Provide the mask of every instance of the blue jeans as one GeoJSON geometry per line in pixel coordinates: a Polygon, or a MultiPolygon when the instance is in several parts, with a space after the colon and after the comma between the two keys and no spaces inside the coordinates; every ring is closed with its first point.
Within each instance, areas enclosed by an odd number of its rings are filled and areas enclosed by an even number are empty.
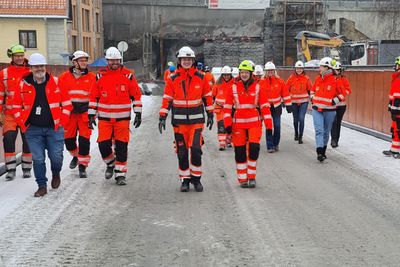
{"type": "Polygon", "coordinates": [[[39,187],[47,187],[46,169],[45,154],[45,150],[46,150],[51,163],[51,169],[53,175],[59,175],[61,171],[62,167],[63,160],[64,138],[64,130],[61,126],[56,132],[53,128],[48,127],[44,127],[30,126],[27,130],[25,135],[30,149],[32,154],[33,166],[36,181],[39,187]]]}
{"type": "Polygon", "coordinates": [[[306,103],[301,103],[300,105],[294,104],[292,105],[293,109],[293,124],[296,136],[297,135],[303,135],[305,122],[305,116],[307,111],[308,103],[309,102],[304,102],[306,103]]]}
{"type": "Polygon", "coordinates": [[[313,109],[312,113],[314,125],[315,132],[316,146],[317,148],[327,146],[329,139],[330,132],[336,115],[336,111],[335,110],[331,111],[326,111],[320,112],[313,109]]]}
{"type": "Polygon", "coordinates": [[[277,146],[278,146],[280,142],[281,132],[281,114],[276,114],[272,113],[273,125],[274,129],[273,131],[273,135],[267,135],[266,133],[266,139],[267,149],[273,149],[277,146]]]}

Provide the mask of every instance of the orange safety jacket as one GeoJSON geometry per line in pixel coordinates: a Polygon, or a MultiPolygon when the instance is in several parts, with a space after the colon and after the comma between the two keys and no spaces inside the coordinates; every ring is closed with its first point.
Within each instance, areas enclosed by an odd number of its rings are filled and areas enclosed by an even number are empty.
{"type": "Polygon", "coordinates": [[[308,76],[303,73],[302,74],[292,73],[288,80],[286,84],[290,94],[292,103],[294,104],[298,104],[305,103],[309,101],[309,93],[312,87],[312,84],[308,76]]]}
{"type": "Polygon", "coordinates": [[[273,76],[271,77],[267,76],[262,79],[261,79],[259,83],[262,90],[266,92],[270,105],[274,107],[274,108],[278,108],[282,103],[283,101],[286,106],[290,106],[292,104],[289,92],[284,80],[278,77],[273,76]]]}
{"type": "Polygon", "coordinates": [[[82,73],[83,74],[76,79],[73,73],[75,67],[71,67],[68,71],[65,72],[60,75],[58,84],[61,90],[65,90],[69,93],[70,99],[72,103],[73,108],[72,113],[81,114],[87,112],[88,110],[90,98],[90,93],[96,85],[96,75],[90,72],[82,73]]]}
{"type": "Polygon", "coordinates": [[[331,110],[335,110],[336,106],[339,102],[344,100],[344,96],[342,92],[342,89],[336,78],[331,71],[325,74],[317,76],[310,93],[311,93],[311,97],[313,109],[318,111],[331,110]]]}
{"type": "Polygon", "coordinates": [[[392,114],[396,115],[396,118],[400,118],[400,71],[398,71],[394,73],[393,72],[392,77],[391,86],[389,94],[389,110],[392,114]]]}
{"type": "Polygon", "coordinates": [[[114,120],[118,121],[123,120],[130,120],[131,118],[132,103],[134,112],[142,113],[141,91],[133,73],[122,66],[116,70],[112,70],[108,67],[97,74],[97,84],[92,91],[90,95],[89,109],[88,112],[89,115],[97,115],[99,120],[114,120]]]}
{"type": "Polygon", "coordinates": [[[273,127],[270,109],[270,104],[265,90],[262,90],[260,85],[251,78],[248,82],[247,89],[243,82],[240,78],[235,78],[230,90],[228,89],[226,93],[226,98],[224,106],[224,123],[225,127],[232,126],[232,128],[239,128],[246,129],[256,127],[262,127],[261,120],[263,120],[266,128],[271,130],[273,127]],[[234,116],[232,119],[232,108],[235,108],[234,116]]]}
{"type": "Polygon", "coordinates": [[[172,125],[187,124],[205,123],[204,106],[208,114],[213,112],[212,99],[212,94],[210,86],[204,76],[193,67],[187,70],[179,66],[175,74],[171,75],[169,80],[167,82],[164,92],[161,108],[159,112],[160,116],[167,116],[170,108],[172,107],[172,125]]]}
{"type": "Polygon", "coordinates": [[[208,82],[211,88],[215,83],[215,79],[212,73],[210,72],[205,72],[204,74],[205,78],[208,82]]]}
{"type": "MultiPolygon", "coordinates": [[[[57,131],[60,125],[64,127],[67,125],[72,108],[72,106],[68,92],[59,88],[58,83],[58,79],[50,74],[46,73],[46,76],[48,80],[46,86],[46,95],[54,124],[54,129],[57,131]]],[[[36,91],[33,85],[26,81],[33,75],[30,74],[20,82],[20,86],[15,90],[15,94],[12,100],[12,111],[20,128],[24,133],[29,125],[26,125],[28,119],[31,113],[34,103],[36,95],[36,91]]]]}
{"type": "Polygon", "coordinates": [[[21,80],[30,73],[30,68],[25,65],[23,66],[18,66],[12,63],[10,63],[8,67],[3,69],[0,73],[0,112],[5,110],[4,114],[12,115],[12,106],[11,101],[15,93],[16,88],[20,85],[21,80]]]}
{"type": "Polygon", "coordinates": [[[164,81],[167,82],[167,80],[169,77],[171,73],[170,72],[169,68],[167,68],[167,69],[164,73],[164,81]]]}
{"type": "Polygon", "coordinates": [[[232,86],[234,78],[230,79],[227,83],[222,77],[213,87],[214,109],[215,114],[216,113],[220,113],[224,107],[226,95],[227,90],[230,90],[232,86]]]}
{"type": "Polygon", "coordinates": [[[352,92],[349,81],[348,80],[345,76],[340,76],[342,75],[338,76],[337,75],[337,80],[340,86],[341,86],[341,90],[344,97],[343,101],[340,102],[336,105],[339,106],[346,106],[346,96],[350,95],[352,92]]]}

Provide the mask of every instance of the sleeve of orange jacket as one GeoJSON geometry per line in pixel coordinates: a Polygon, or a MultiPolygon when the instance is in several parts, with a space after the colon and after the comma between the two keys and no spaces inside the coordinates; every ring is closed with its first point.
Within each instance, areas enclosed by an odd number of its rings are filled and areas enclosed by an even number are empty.
{"type": "Polygon", "coordinates": [[[336,83],[333,85],[336,86],[337,93],[336,93],[337,95],[334,99],[335,102],[340,102],[345,100],[346,91],[343,85],[342,81],[341,81],[337,79],[335,79],[336,83]],[[337,97],[339,101],[335,100],[336,97],[337,97]]]}
{"type": "Polygon", "coordinates": [[[98,102],[100,98],[100,93],[101,79],[100,81],[101,75],[99,74],[97,74],[96,79],[96,81],[92,87],[90,94],[90,99],[88,113],[89,116],[96,116],[97,112],[98,102]]]}
{"type": "Polygon", "coordinates": [[[347,81],[349,80],[345,77],[342,78],[342,82],[345,92],[345,94],[346,96],[351,94],[352,92],[349,81],[347,81]]]}
{"type": "Polygon", "coordinates": [[[207,114],[211,114],[213,111],[213,103],[211,87],[207,81],[207,79],[203,78],[203,87],[202,97],[205,107],[207,114]]]}
{"type": "Polygon", "coordinates": [[[289,93],[290,93],[293,82],[293,75],[290,75],[290,76],[286,82],[286,86],[289,91],[289,93]]]}
{"type": "Polygon", "coordinates": [[[164,90],[164,93],[160,110],[159,115],[164,117],[168,116],[168,114],[169,110],[172,105],[173,98],[174,94],[174,87],[172,79],[168,79],[164,90]]]}
{"type": "Polygon", "coordinates": [[[311,80],[307,75],[307,82],[306,89],[309,95],[310,95],[310,91],[311,91],[313,85],[312,84],[311,80]]]}
{"type": "Polygon", "coordinates": [[[0,71],[0,112],[2,112],[4,103],[5,95],[4,77],[3,71],[0,71]]]}
{"type": "Polygon", "coordinates": [[[261,88],[260,92],[259,93],[259,102],[258,104],[260,108],[262,118],[264,122],[266,129],[273,129],[273,123],[270,109],[270,105],[266,91],[261,88]]]}
{"type": "Polygon", "coordinates": [[[133,108],[134,112],[142,112],[142,107],[141,96],[142,96],[140,88],[135,78],[132,78],[130,85],[130,95],[132,100],[133,108]]]}
{"type": "MultiPolygon", "coordinates": [[[[73,108],[72,105],[70,98],[69,92],[68,92],[67,88],[63,87],[59,87],[60,91],[61,99],[61,113],[60,124],[65,128],[69,120],[72,109],[73,108]]],[[[54,79],[57,80],[57,78],[54,79]]]]}
{"type": "Polygon", "coordinates": [[[213,99],[215,99],[217,95],[218,91],[219,84],[218,86],[218,84],[214,84],[212,88],[212,95],[213,99]]]}
{"type": "Polygon", "coordinates": [[[16,87],[14,92],[14,96],[12,98],[11,102],[12,108],[12,112],[15,118],[18,125],[21,129],[22,132],[25,132],[26,128],[26,127],[23,122],[22,115],[23,100],[21,94],[23,87],[24,82],[22,81],[21,81],[19,86],[16,87]]]}
{"type": "Polygon", "coordinates": [[[285,83],[283,79],[279,79],[279,80],[281,87],[281,96],[286,107],[292,105],[291,97],[289,91],[287,84],[285,83]]]}
{"type": "MultiPolygon", "coordinates": [[[[232,115],[233,99],[233,95],[232,88],[227,86],[226,95],[224,107],[224,123],[225,127],[232,126],[232,115]]],[[[235,86],[237,85],[233,85],[231,86],[235,86]]]]}

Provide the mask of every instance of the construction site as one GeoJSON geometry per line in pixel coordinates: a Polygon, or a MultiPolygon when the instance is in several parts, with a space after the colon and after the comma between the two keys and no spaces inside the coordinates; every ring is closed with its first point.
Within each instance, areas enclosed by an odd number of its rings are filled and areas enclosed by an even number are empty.
{"type": "MultiPolygon", "coordinates": [[[[279,66],[292,66],[297,59],[301,59],[295,38],[301,31],[306,31],[324,34],[321,40],[338,38],[348,43],[363,45],[352,49],[354,53],[364,49],[365,54],[370,53],[370,59],[357,65],[388,65],[400,51],[400,19],[398,14],[400,7],[398,0],[311,0],[231,1],[178,0],[158,1],[125,0],[121,1],[103,0],[104,18],[104,39],[105,47],[115,45],[122,40],[127,41],[130,47],[126,54],[126,61],[136,61],[135,70],[153,78],[161,75],[168,61],[175,61],[175,53],[182,45],[189,45],[196,50],[197,60],[209,66],[238,65],[241,60],[248,58],[260,65],[271,60],[279,66]],[[378,47],[381,43],[386,44],[381,50],[386,52],[384,58],[378,63],[378,47]]],[[[329,44],[318,47],[311,47],[312,59],[317,59],[328,53],[329,44]]],[[[351,65],[349,51],[339,51],[344,59],[351,65]]]]}

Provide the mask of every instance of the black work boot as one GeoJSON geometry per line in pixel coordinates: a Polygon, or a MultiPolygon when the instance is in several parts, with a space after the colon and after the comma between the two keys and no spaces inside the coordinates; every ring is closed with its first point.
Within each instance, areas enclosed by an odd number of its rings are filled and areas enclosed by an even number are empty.
{"type": "Polygon", "coordinates": [[[74,156],[71,161],[69,167],[71,169],[75,169],[77,167],[78,163],[78,158],[75,156],[74,156]]]}
{"type": "Polygon", "coordinates": [[[323,162],[325,159],[323,153],[323,149],[322,147],[318,147],[316,150],[317,154],[317,159],[318,161],[323,162]]]}
{"type": "Polygon", "coordinates": [[[192,177],[191,180],[192,183],[196,192],[201,192],[203,191],[203,187],[200,181],[200,177],[192,177]]]}
{"type": "Polygon", "coordinates": [[[23,169],[23,178],[30,178],[31,176],[31,170],[29,169],[23,169]]]}
{"type": "Polygon", "coordinates": [[[107,166],[107,168],[105,174],[105,179],[109,179],[113,177],[114,171],[115,166],[107,166]]]}
{"type": "Polygon", "coordinates": [[[116,178],[115,178],[117,185],[118,185],[122,186],[127,184],[126,181],[124,174],[123,175],[121,174],[117,175],[119,174],[116,174],[116,178]]]}
{"type": "Polygon", "coordinates": [[[331,142],[331,147],[333,148],[337,148],[338,146],[338,141],[334,139],[332,139],[331,142]]]}
{"type": "Polygon", "coordinates": [[[249,186],[248,181],[242,181],[244,182],[240,182],[240,187],[243,188],[248,188],[249,186]]]}
{"type": "Polygon", "coordinates": [[[323,148],[323,152],[322,150],[323,154],[322,152],[324,159],[328,158],[326,156],[326,152],[327,146],[324,146],[323,148]]]}
{"type": "Polygon", "coordinates": [[[16,170],[9,170],[6,175],[5,179],[8,181],[10,181],[14,179],[16,175],[16,170]]]}
{"type": "Polygon", "coordinates": [[[250,188],[255,188],[256,186],[256,180],[254,179],[249,179],[248,186],[250,188]]]}
{"type": "Polygon", "coordinates": [[[301,133],[298,138],[298,144],[303,144],[303,136],[301,133]]]}
{"type": "Polygon", "coordinates": [[[190,179],[186,178],[188,179],[183,179],[180,189],[181,192],[188,192],[190,187],[190,179]]]}
{"type": "Polygon", "coordinates": [[[295,141],[298,141],[299,140],[299,136],[298,133],[295,133],[294,138],[295,141]]]}
{"type": "Polygon", "coordinates": [[[79,167],[79,177],[82,178],[87,178],[86,167],[85,165],[79,164],[78,169],[79,167]]]}

